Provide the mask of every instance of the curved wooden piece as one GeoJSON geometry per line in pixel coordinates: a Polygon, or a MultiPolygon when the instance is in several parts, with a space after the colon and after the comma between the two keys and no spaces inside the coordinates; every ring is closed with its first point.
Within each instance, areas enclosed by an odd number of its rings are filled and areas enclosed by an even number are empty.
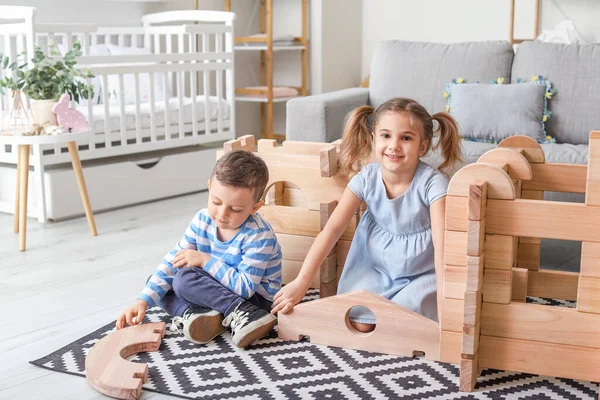
{"type": "Polygon", "coordinates": [[[366,290],[359,291],[320,299],[298,305],[288,314],[279,313],[278,334],[280,339],[297,341],[304,336],[309,336],[311,343],[412,357],[418,352],[425,352],[425,359],[439,361],[440,355],[440,331],[437,323],[419,314],[406,309],[387,299],[366,290]],[[367,307],[376,315],[376,326],[373,332],[360,333],[349,324],[348,315],[350,309],[358,304],[367,307]]]}
{"type": "Polygon", "coordinates": [[[523,154],[529,162],[534,163],[545,163],[545,155],[540,144],[533,139],[529,137],[520,135],[516,135],[507,138],[503,140],[498,144],[498,148],[512,148],[518,150],[523,150],[523,154]]]}
{"type": "Polygon", "coordinates": [[[146,364],[131,362],[123,359],[138,352],[149,351],[157,351],[164,335],[166,325],[163,321],[158,323],[147,323],[129,327],[110,333],[95,344],[87,355],[85,365],[86,378],[89,384],[99,392],[112,397],[122,399],[137,399],[141,392],[143,382],[148,378],[148,368],[146,364]]]}
{"type": "Polygon", "coordinates": [[[481,182],[487,182],[488,186],[488,198],[495,199],[508,199],[512,200],[516,197],[514,184],[510,176],[502,169],[495,165],[481,162],[477,162],[466,166],[459,170],[452,178],[449,184],[447,194],[453,196],[469,197],[470,184],[481,182]]]}
{"type": "Polygon", "coordinates": [[[519,152],[509,148],[496,148],[485,153],[479,158],[477,162],[482,162],[492,164],[499,166],[506,164],[508,165],[508,174],[512,179],[531,180],[533,175],[531,166],[526,157],[519,152]]]}

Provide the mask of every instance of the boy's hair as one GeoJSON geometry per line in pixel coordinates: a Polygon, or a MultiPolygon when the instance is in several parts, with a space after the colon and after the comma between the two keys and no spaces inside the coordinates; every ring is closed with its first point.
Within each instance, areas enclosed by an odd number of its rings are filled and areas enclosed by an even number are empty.
{"type": "Polygon", "coordinates": [[[269,179],[269,172],[267,166],[263,160],[259,157],[250,152],[242,150],[237,150],[224,154],[217,162],[212,173],[211,178],[216,178],[219,182],[225,186],[229,186],[252,189],[254,193],[254,199],[256,203],[261,199],[269,179]]]}
{"type": "Polygon", "coordinates": [[[362,106],[355,109],[350,115],[347,121],[343,132],[341,162],[344,173],[351,174],[358,172],[368,159],[372,149],[372,141],[371,132],[375,132],[379,119],[385,112],[394,112],[407,113],[410,117],[411,125],[417,125],[423,133],[423,139],[428,142],[428,151],[432,144],[433,138],[433,120],[438,122],[440,133],[440,139],[436,146],[441,146],[444,160],[438,168],[441,172],[462,160],[460,148],[460,142],[458,124],[451,115],[445,112],[440,112],[430,115],[424,107],[414,100],[406,98],[392,98],[376,108],[369,106],[362,106]],[[373,121],[369,124],[371,117],[373,121]]]}

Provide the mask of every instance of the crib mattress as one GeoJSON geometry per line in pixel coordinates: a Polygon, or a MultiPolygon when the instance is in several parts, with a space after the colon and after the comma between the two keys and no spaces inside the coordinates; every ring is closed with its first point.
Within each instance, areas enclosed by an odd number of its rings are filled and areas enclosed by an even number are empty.
{"type": "MultiPolygon", "coordinates": [[[[167,106],[170,126],[175,126],[179,125],[179,101],[178,97],[171,97],[166,104],[164,100],[154,102],[155,120],[154,128],[165,127],[165,103],[167,106]]],[[[219,99],[214,96],[209,96],[209,117],[211,121],[217,121],[219,109],[220,111],[222,120],[225,121],[229,120],[230,114],[230,107],[225,99],[219,99]]],[[[104,104],[93,105],[93,123],[91,124],[96,132],[105,132],[105,113],[104,104]]],[[[121,109],[119,105],[109,105],[109,128],[111,132],[119,132],[121,129],[121,109]]],[[[125,129],[133,132],[136,128],[136,104],[129,104],[125,106],[125,129]]],[[[150,129],[151,124],[150,109],[151,111],[150,103],[140,103],[140,129],[150,129]]],[[[192,124],[192,98],[188,97],[183,97],[182,106],[183,123],[192,124]]],[[[205,121],[205,95],[196,96],[196,122],[201,123],[205,121]]],[[[87,106],[78,108],[86,117],[90,121],[87,106]]]]}

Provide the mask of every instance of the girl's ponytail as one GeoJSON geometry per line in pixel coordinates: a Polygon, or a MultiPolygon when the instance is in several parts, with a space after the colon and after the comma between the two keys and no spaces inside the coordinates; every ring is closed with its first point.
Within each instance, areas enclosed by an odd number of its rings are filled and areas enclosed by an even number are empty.
{"type": "Polygon", "coordinates": [[[342,172],[349,175],[356,174],[367,161],[372,151],[372,144],[371,133],[369,128],[368,119],[374,112],[374,108],[370,106],[361,106],[352,111],[347,120],[344,129],[341,147],[341,164],[342,172]]]}
{"type": "Polygon", "coordinates": [[[459,130],[456,120],[449,114],[445,112],[438,112],[433,115],[432,119],[438,121],[440,132],[440,139],[436,146],[436,147],[441,146],[441,149],[444,160],[439,166],[438,169],[443,172],[449,168],[453,168],[457,162],[463,162],[460,145],[459,130]]]}

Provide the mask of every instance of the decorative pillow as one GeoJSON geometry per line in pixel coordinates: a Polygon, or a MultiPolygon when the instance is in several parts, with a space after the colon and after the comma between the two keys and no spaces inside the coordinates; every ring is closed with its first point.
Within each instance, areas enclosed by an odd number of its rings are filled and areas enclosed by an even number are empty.
{"type": "MultiPolygon", "coordinates": [[[[150,50],[145,48],[127,47],[110,44],[107,45],[111,55],[147,55],[152,54],[150,50]]],[[[135,104],[135,79],[133,74],[123,74],[123,82],[124,100],[125,104],[135,104]]],[[[119,80],[119,75],[108,75],[108,91],[109,105],[120,105],[119,80]]],[[[140,103],[146,103],[150,101],[150,73],[139,73],[139,85],[140,103]]],[[[165,88],[163,74],[154,73],[154,97],[155,101],[164,101],[165,88]]]]}
{"type": "Polygon", "coordinates": [[[549,81],[536,76],[529,82],[535,84],[502,84],[505,79],[499,78],[489,84],[465,83],[464,79],[458,78],[446,86],[445,96],[448,100],[446,109],[458,121],[461,137],[470,140],[493,142],[498,142],[507,137],[515,135],[525,135],[540,141],[546,141],[546,135],[544,123],[550,118],[551,114],[547,107],[547,100],[553,96],[554,92],[549,81]]]}

